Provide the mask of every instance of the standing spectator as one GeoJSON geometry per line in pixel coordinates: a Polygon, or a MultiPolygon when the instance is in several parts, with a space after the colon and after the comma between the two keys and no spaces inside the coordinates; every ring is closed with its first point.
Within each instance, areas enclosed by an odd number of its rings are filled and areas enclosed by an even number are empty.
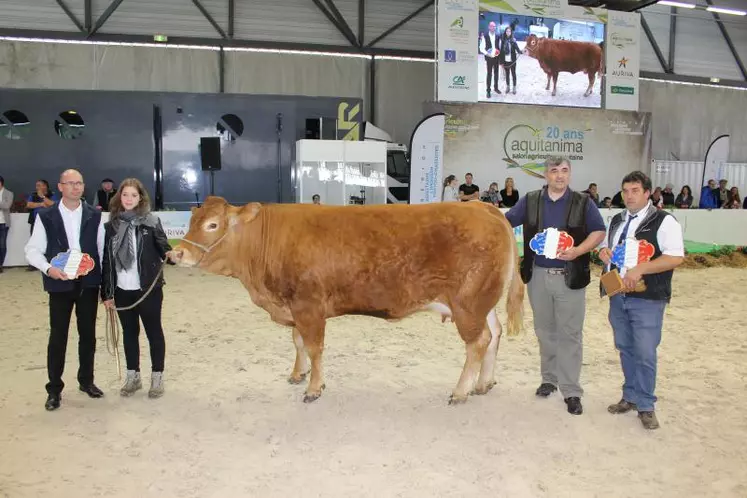
{"type": "Polygon", "coordinates": [[[62,173],[58,186],[62,194],[62,200],[53,206],[41,209],[35,221],[32,235],[25,247],[26,260],[43,273],[43,287],[49,297],[49,315],[50,331],[47,354],[47,365],[49,381],[46,386],[48,396],[44,407],[50,411],[60,408],[61,394],[64,387],[63,376],[71,315],[74,306],[79,337],[78,345],[79,367],[77,378],[80,390],[92,398],[103,398],[104,394],[94,383],[94,362],[96,343],[96,319],[101,279],[101,263],[104,247],[104,225],[101,219],[101,213],[81,200],[85,184],[82,176],[77,170],[71,169],[62,173]],[[78,250],[93,258],[94,267],[87,275],[71,279],[61,270],[52,266],[49,261],[57,255],[70,249],[78,250]]]}
{"type": "Polygon", "coordinates": [[[514,181],[512,177],[507,177],[504,184],[505,188],[500,191],[500,195],[502,200],[502,206],[510,208],[514,206],[519,200],[519,191],[514,189],[514,181]]]}
{"type": "Polygon", "coordinates": [[[3,267],[7,252],[7,237],[11,222],[11,218],[10,209],[13,203],[14,196],[12,192],[5,188],[4,178],[0,175],[0,274],[4,271],[3,267]]]}
{"type": "MultiPolygon", "coordinates": [[[[30,232],[32,232],[37,214],[41,209],[52,206],[60,198],[51,189],[47,180],[43,179],[38,179],[35,184],[35,192],[30,195],[27,199],[26,207],[29,211],[28,223],[29,223],[30,232]]],[[[27,271],[35,271],[36,269],[32,264],[27,267],[27,271]]]]}
{"type": "Polygon", "coordinates": [[[105,212],[109,212],[109,203],[117,191],[114,187],[114,183],[112,179],[106,177],[101,183],[101,187],[95,195],[93,204],[96,209],[105,212]]]}
{"type": "Polygon", "coordinates": [[[461,201],[479,200],[480,192],[479,186],[472,183],[473,179],[473,175],[470,173],[465,174],[465,183],[459,186],[459,196],[461,201]]]}
{"type": "Polygon", "coordinates": [[[689,185],[683,186],[674,203],[676,208],[684,209],[688,209],[692,206],[693,198],[692,193],[689,185]]]}

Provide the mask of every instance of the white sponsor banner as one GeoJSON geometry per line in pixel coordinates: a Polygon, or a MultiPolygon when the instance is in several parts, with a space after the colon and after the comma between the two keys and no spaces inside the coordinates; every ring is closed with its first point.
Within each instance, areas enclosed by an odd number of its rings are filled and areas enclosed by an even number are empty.
{"type": "Polygon", "coordinates": [[[635,12],[609,11],[608,16],[606,50],[606,109],[612,109],[637,111],[639,107],[640,36],[640,14],[635,12]]]}
{"type": "Polygon", "coordinates": [[[439,202],[442,200],[443,180],[443,148],[445,115],[440,113],[425,118],[414,130],[410,146],[411,156],[411,168],[409,200],[410,204],[415,204],[439,202]]]}
{"type": "Polygon", "coordinates": [[[164,211],[155,213],[160,219],[163,227],[168,239],[180,239],[184,237],[188,231],[191,217],[191,211],[164,211]]]}
{"type": "Polygon", "coordinates": [[[437,0],[437,99],[441,101],[464,102],[477,102],[477,97],[476,75],[477,73],[477,52],[476,48],[478,23],[478,0],[437,0]]]}

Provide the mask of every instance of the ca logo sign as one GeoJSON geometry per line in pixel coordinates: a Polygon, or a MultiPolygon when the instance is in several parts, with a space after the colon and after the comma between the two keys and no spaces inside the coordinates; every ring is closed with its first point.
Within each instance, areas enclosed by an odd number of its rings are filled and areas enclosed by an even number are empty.
{"type": "Polygon", "coordinates": [[[454,76],[452,80],[452,84],[456,86],[464,86],[466,83],[466,77],[464,76],[454,76]]]}

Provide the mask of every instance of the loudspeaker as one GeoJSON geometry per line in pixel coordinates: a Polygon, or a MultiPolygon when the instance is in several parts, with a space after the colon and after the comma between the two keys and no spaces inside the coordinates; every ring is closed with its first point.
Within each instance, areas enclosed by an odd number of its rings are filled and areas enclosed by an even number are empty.
{"type": "Polygon", "coordinates": [[[202,169],[204,171],[216,171],[221,169],[221,158],[220,137],[200,137],[200,153],[202,169]]]}
{"type": "Polygon", "coordinates": [[[318,118],[307,118],[306,120],[305,139],[337,140],[337,118],[328,118],[320,117],[318,118]]]}

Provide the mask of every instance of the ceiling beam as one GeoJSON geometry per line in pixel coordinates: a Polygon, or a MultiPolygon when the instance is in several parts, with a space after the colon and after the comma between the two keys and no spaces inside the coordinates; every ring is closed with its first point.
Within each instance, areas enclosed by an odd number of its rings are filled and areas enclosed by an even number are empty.
{"type": "MultiPolygon", "coordinates": [[[[741,58],[737,52],[731,39],[721,19],[719,14],[715,12],[711,12],[712,15],[739,69],[744,79],[747,80],[747,72],[741,58]]],[[[706,2],[709,6],[713,6],[712,0],[706,0],[706,2]]]]}
{"type": "Polygon", "coordinates": [[[331,14],[336,18],[340,26],[346,34],[346,38],[355,40],[356,45],[358,41],[355,35],[347,22],[344,17],[341,13],[337,8],[333,0],[325,0],[326,4],[329,9],[331,14]]]}
{"type": "Polygon", "coordinates": [[[662,68],[665,73],[669,73],[671,72],[655,39],[645,19],[645,15],[641,15],[641,25],[645,32],[646,36],[649,41],[662,68]]]}
{"type": "Polygon", "coordinates": [[[348,33],[342,25],[333,14],[329,11],[325,5],[321,3],[321,0],[312,0],[317,7],[340,33],[345,37],[352,46],[357,47],[357,42],[356,37],[352,36],[352,32],[348,33]]]}
{"type": "Polygon", "coordinates": [[[434,6],[434,0],[427,0],[423,5],[406,17],[388,29],[383,33],[369,43],[366,47],[373,47],[377,43],[395,31],[425,10],[430,6],[434,6]]]}
{"type": "Polygon", "coordinates": [[[109,6],[99,18],[96,23],[94,27],[88,32],[89,36],[96,34],[99,30],[120,5],[124,0],[113,0],[109,6]]]}
{"type": "Polygon", "coordinates": [[[87,31],[77,18],[74,13],[70,10],[63,0],[56,0],[56,2],[63,11],[79,30],[79,31],[83,32],[87,31]]]}
{"type": "Polygon", "coordinates": [[[228,37],[225,32],[204,7],[199,0],[192,0],[193,3],[202,14],[205,18],[214,28],[223,39],[227,39],[228,37]]]}

